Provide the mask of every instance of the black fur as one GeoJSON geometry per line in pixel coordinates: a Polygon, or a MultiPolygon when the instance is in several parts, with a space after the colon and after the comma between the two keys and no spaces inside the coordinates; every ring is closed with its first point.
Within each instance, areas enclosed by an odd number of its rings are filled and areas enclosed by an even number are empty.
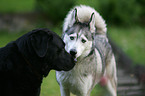
{"type": "Polygon", "coordinates": [[[12,42],[8,44],[4,47],[0,49],[0,96],[39,96],[40,92],[40,88],[42,81],[43,77],[47,76],[50,70],[53,69],[58,71],[62,70],[67,71],[73,68],[75,64],[73,59],[70,54],[67,53],[64,49],[65,45],[59,36],[53,32],[48,29],[36,29],[22,36],[15,41],[12,42]]]}

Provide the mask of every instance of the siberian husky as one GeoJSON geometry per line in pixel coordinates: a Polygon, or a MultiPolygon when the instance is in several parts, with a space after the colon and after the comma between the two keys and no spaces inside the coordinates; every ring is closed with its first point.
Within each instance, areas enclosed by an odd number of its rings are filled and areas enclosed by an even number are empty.
{"type": "Polygon", "coordinates": [[[95,85],[99,83],[107,88],[109,93],[106,95],[113,96],[117,96],[117,83],[116,68],[116,64],[114,56],[110,44],[108,43],[108,39],[106,35],[107,30],[105,22],[98,12],[96,11],[92,8],[88,6],[82,5],[74,7],[72,10],[71,9],[65,19],[63,27],[63,33],[62,38],[66,45],[65,48],[71,55],[77,59],[77,61],[75,67],[71,70],[67,72],[61,71],[56,71],[56,78],[60,86],[61,96],[70,96],[70,92],[78,96],[90,96],[91,91],[95,86],[95,85]]]}

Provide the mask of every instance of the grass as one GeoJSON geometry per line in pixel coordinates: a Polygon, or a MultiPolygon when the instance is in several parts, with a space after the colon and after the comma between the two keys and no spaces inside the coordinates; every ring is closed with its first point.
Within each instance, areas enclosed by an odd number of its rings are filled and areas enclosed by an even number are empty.
{"type": "Polygon", "coordinates": [[[33,11],[35,7],[35,0],[0,0],[0,13],[16,13],[29,12],[33,11]]]}
{"type": "Polygon", "coordinates": [[[8,43],[15,40],[19,37],[23,35],[23,34],[27,32],[14,33],[9,33],[4,31],[0,31],[0,47],[2,47],[6,45],[8,43]]]}
{"type": "Polygon", "coordinates": [[[56,79],[55,75],[55,71],[53,70],[52,70],[47,77],[48,78],[44,78],[41,89],[41,95],[39,96],[60,96],[60,90],[59,92],[60,88],[59,90],[59,85],[58,85],[56,80],[55,77],[56,79]]]}

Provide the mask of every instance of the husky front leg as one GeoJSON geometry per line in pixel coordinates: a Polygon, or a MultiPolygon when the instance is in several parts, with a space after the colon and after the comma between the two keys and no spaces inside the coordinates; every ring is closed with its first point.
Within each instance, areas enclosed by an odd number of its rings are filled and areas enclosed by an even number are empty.
{"type": "MultiPolygon", "coordinates": [[[[115,83],[110,80],[108,80],[107,87],[108,93],[109,91],[109,96],[117,96],[117,93],[116,90],[117,92],[116,87],[112,86],[115,85],[112,83],[115,83]]],[[[108,96],[108,95],[107,94],[107,96],[108,96]]]]}
{"type": "Polygon", "coordinates": [[[70,96],[70,90],[67,88],[66,88],[61,85],[60,84],[60,88],[61,96],[70,96]]]}

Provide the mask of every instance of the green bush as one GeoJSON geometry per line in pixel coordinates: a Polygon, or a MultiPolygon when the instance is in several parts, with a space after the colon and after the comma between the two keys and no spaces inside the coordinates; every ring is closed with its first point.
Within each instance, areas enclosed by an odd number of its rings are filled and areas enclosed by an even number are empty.
{"type": "Polygon", "coordinates": [[[100,7],[100,3],[98,3],[102,0],[76,0],[76,5],[81,5],[79,4],[91,6],[92,7],[96,9],[97,11],[100,7]]]}
{"type": "Polygon", "coordinates": [[[136,0],[108,0],[111,2],[108,2],[108,8],[105,8],[106,5],[104,4],[103,0],[102,0],[101,5],[101,6],[103,9],[101,11],[105,17],[109,22],[112,22],[116,24],[123,24],[128,25],[133,23],[136,22],[139,16],[141,11],[140,6],[139,7],[136,3],[136,0]]]}
{"type": "Polygon", "coordinates": [[[36,8],[38,11],[46,16],[47,16],[47,17],[49,20],[55,22],[53,23],[58,23],[58,22],[63,20],[65,17],[65,16],[70,9],[71,8],[74,6],[74,0],[62,0],[64,1],[60,0],[36,0],[36,8]]]}
{"type": "Polygon", "coordinates": [[[139,18],[140,18],[139,21],[141,24],[145,25],[145,0],[138,0],[138,5],[140,6],[141,10],[141,14],[139,18]]]}
{"type": "Polygon", "coordinates": [[[140,24],[138,23],[143,24],[145,23],[145,4],[145,0],[62,0],[36,0],[36,9],[45,15],[47,18],[55,23],[57,23],[60,21],[64,20],[65,17],[69,10],[74,6],[82,4],[91,6],[92,7],[96,9],[103,17],[106,20],[107,24],[110,23],[117,25],[125,25],[140,24]]]}
{"type": "Polygon", "coordinates": [[[143,13],[145,7],[143,8],[142,8],[144,5],[138,2],[144,2],[144,0],[78,0],[77,3],[78,4],[83,4],[88,5],[95,8],[103,17],[107,22],[107,23],[111,23],[120,25],[120,24],[124,25],[123,24],[127,25],[138,22],[140,18],[141,14],[142,13],[143,13]]]}

